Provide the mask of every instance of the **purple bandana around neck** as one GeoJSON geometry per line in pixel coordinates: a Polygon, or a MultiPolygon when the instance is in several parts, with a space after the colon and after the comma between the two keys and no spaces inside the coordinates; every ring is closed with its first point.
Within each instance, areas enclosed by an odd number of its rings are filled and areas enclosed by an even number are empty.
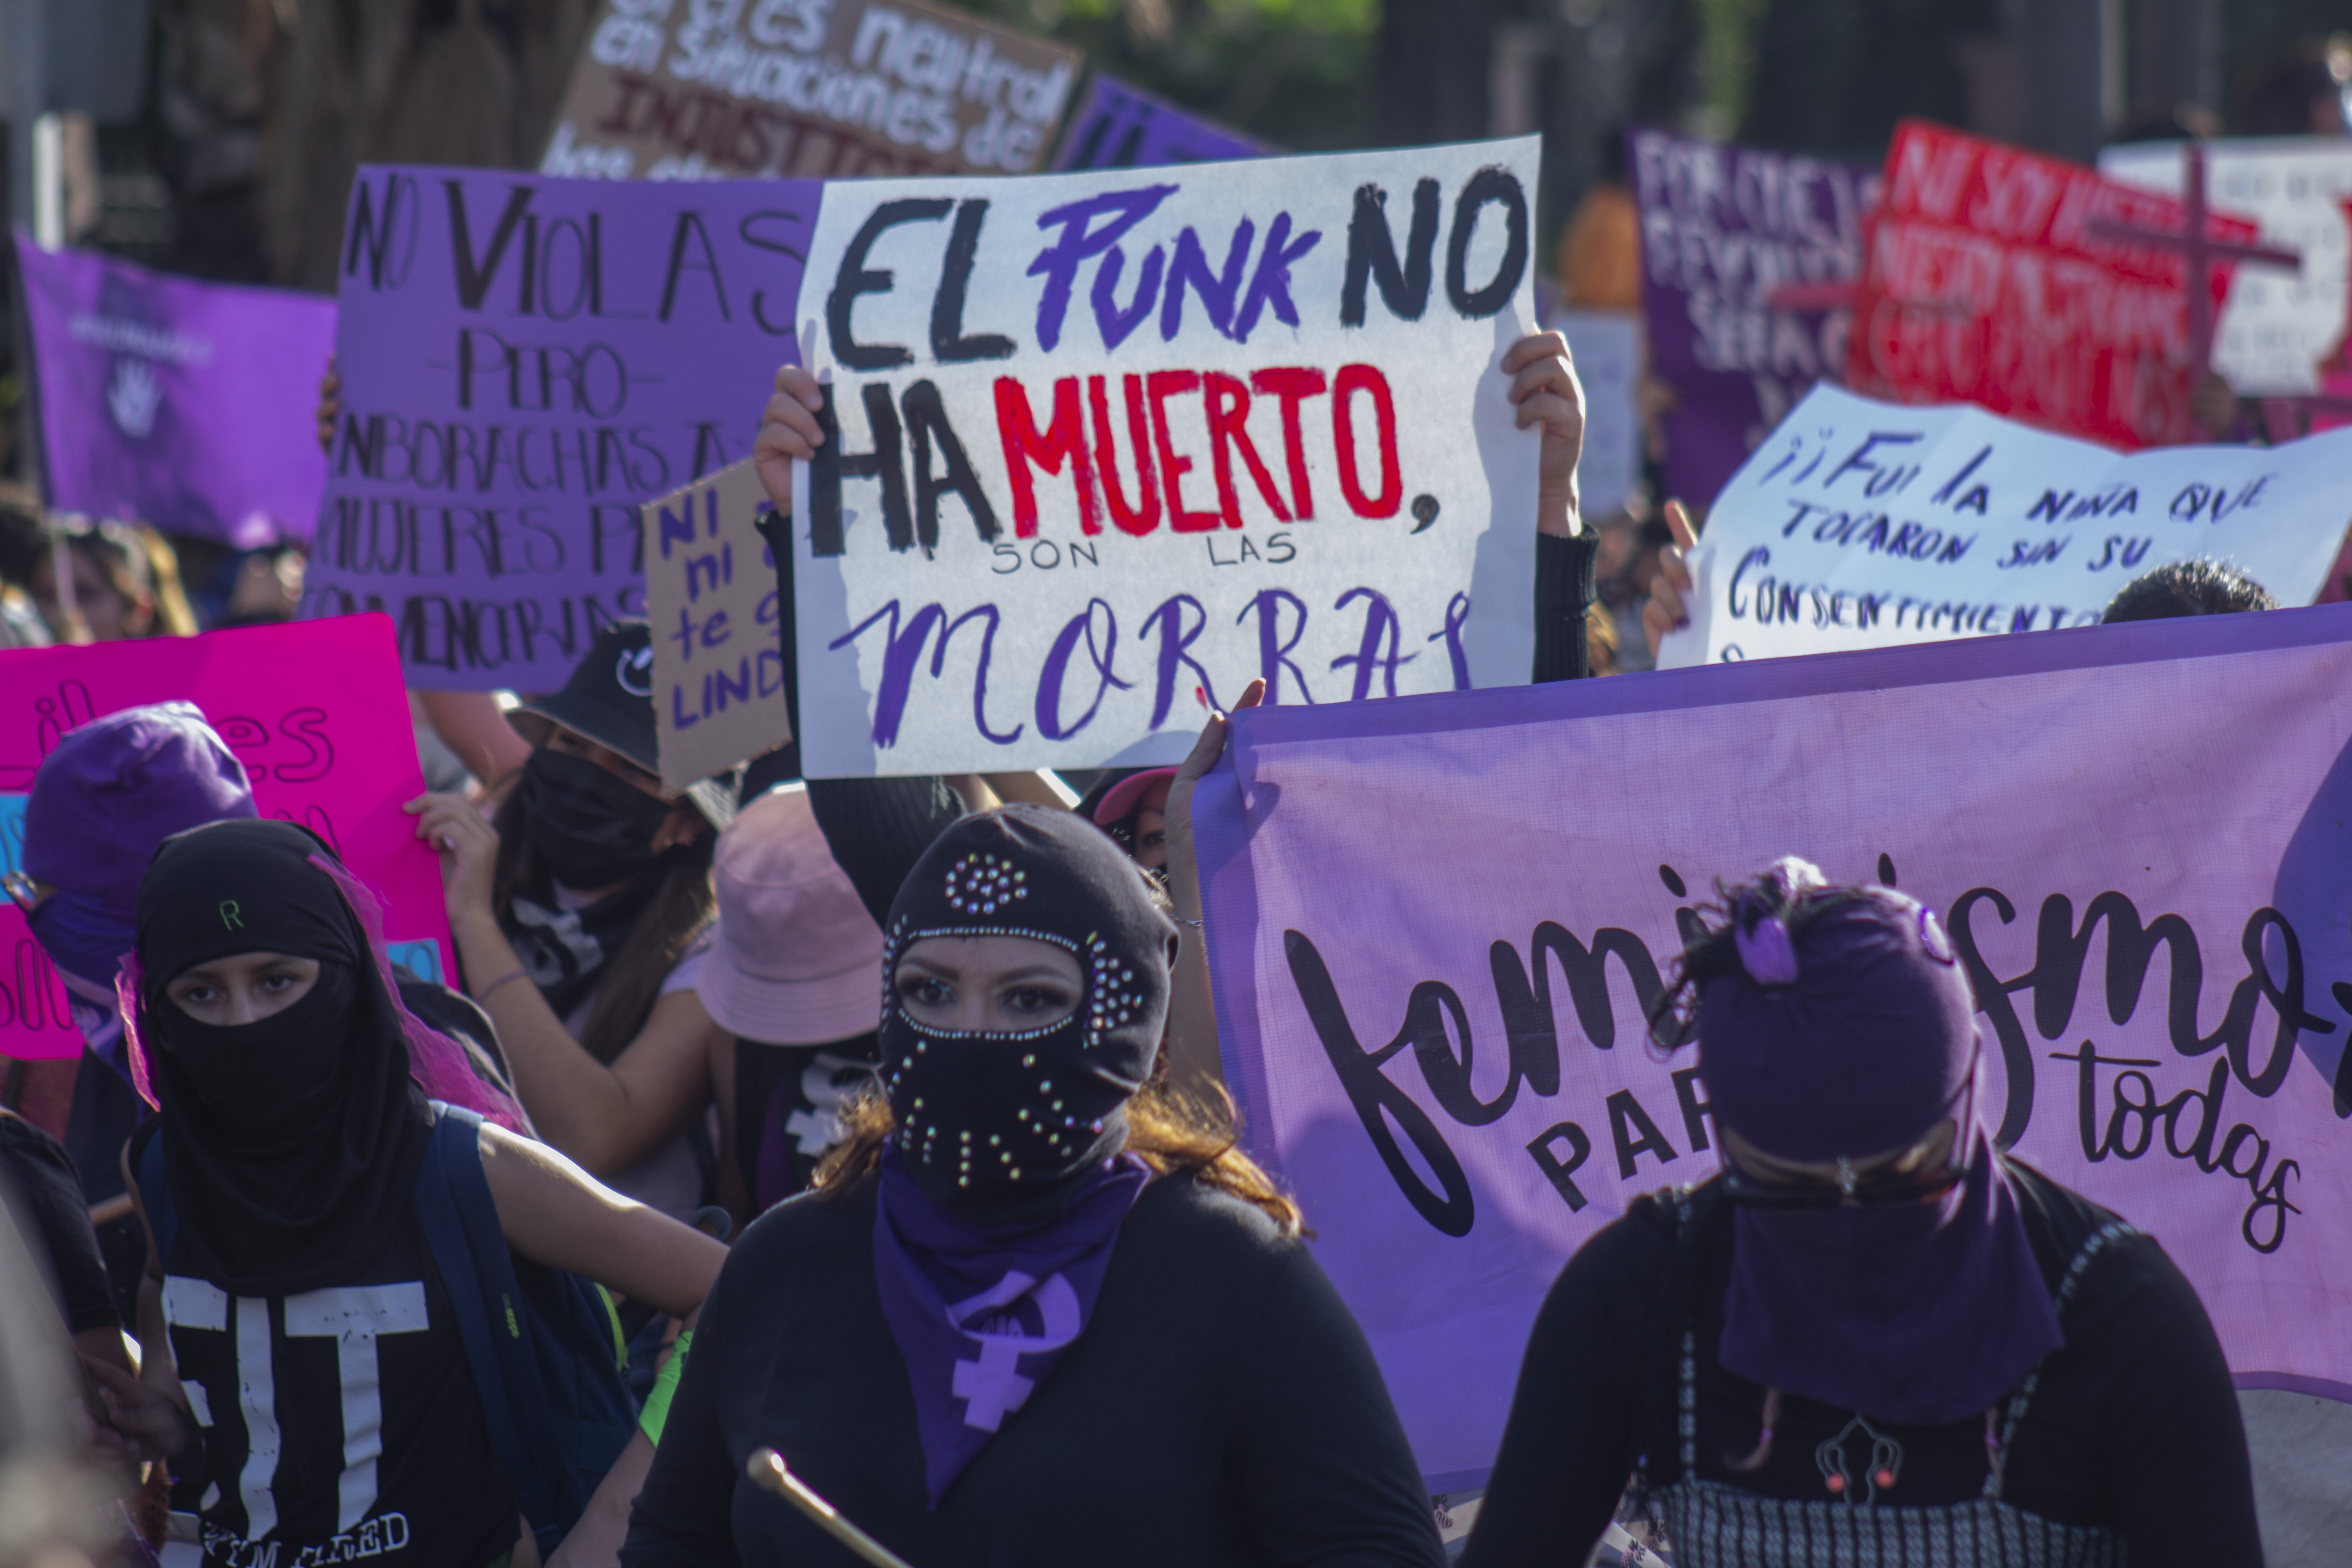
{"type": "Polygon", "coordinates": [[[1793,1212],[1738,1209],[1718,1361],[1725,1369],[1761,1384],[1895,1425],[1945,1425],[1969,1418],[1996,1403],[2063,1341],[2047,1285],[2032,1253],[2016,1197],[1979,1118],[1985,1073],[1972,994],[1934,913],[1892,889],[1826,889],[1811,867],[1800,867],[1798,907],[1822,900],[1785,923],[1735,902],[1740,970],[1708,982],[1699,1011],[1700,1070],[1718,1122],[1767,1153],[1795,1162],[1864,1159],[1912,1144],[1947,1116],[1957,1123],[1954,1161],[1966,1163],[1967,1178],[1931,1205],[1793,1212]]]}
{"type": "Polygon", "coordinates": [[[1129,1154],[1108,1159],[1055,1217],[1038,1224],[984,1225],[956,1218],[926,1198],[908,1175],[894,1145],[883,1156],[874,1234],[876,1274],[885,1316],[906,1365],[915,1399],[929,1504],[935,1510],[951,1484],[1077,1341],[1094,1312],[1119,1227],[1150,1180],[1148,1168],[1129,1154]]]}

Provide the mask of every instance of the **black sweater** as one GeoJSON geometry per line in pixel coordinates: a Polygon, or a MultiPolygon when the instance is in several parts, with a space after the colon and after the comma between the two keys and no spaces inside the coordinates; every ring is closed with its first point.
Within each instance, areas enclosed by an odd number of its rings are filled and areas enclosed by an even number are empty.
{"type": "Polygon", "coordinates": [[[744,1464],[757,1447],[773,1447],[808,1484],[886,1545],[921,1568],[1137,1568],[1313,1563],[1333,1568],[1433,1568],[1442,1559],[1431,1512],[1399,1423],[1363,1336],[1307,1251],[1252,1206],[1181,1177],[1153,1181],[1121,1228],[1095,1314],[1082,1337],[929,1512],[910,1382],[882,1313],[873,1267],[874,1184],[831,1201],[806,1195],[779,1205],[746,1230],[711,1293],[622,1559],[628,1568],[850,1563],[856,1561],[782,1501],[747,1481],[744,1464]]]}
{"type": "MultiPolygon", "coordinates": [[[[2005,1465],[2004,1501],[2060,1523],[2116,1527],[2126,1536],[2132,1568],[2261,1568],[2247,1448],[2230,1373],[2195,1291],[2153,1239],[2138,1236],[2103,1249],[2086,1268],[2061,1321],[2067,1345],[2048,1356],[2005,1465]]],[[[1641,1454],[1654,1486],[1678,1479],[1668,1340],[1680,1341],[1673,1218],[1665,1207],[1646,1198],[1577,1251],[1548,1296],[1529,1339],[1504,1440],[1463,1568],[1581,1563],[1611,1517],[1641,1454]]],[[[1695,1310],[1698,1475],[1774,1498],[1827,1500],[1813,1450],[1847,1423],[1850,1412],[1787,1396],[1769,1461],[1752,1475],[1733,1474],[1723,1460],[1757,1447],[1764,1389],[1716,1364],[1732,1258],[1732,1226],[1710,1187],[1700,1195],[1695,1310]]],[[[1977,1497],[1988,1475],[1980,1417],[1946,1427],[1887,1426],[1906,1455],[1892,1506],[1951,1504],[1977,1497]]],[[[2037,1173],[2013,1165],[2029,1237],[2047,1280],[2060,1279],[2079,1244],[2114,1216],[2037,1173]]]]}

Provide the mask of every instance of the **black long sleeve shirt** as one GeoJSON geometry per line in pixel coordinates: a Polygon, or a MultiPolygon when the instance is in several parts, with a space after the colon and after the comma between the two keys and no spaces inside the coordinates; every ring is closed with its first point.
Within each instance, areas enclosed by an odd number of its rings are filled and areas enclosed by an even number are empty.
{"type": "MultiPolygon", "coordinates": [[[[1695,1298],[1698,1475],[1777,1499],[1824,1500],[1814,1447],[1847,1424],[1852,1413],[1787,1396],[1769,1460],[1754,1474],[1735,1474],[1724,1461],[1757,1447],[1765,1390],[1716,1364],[1732,1260],[1732,1226],[1715,1225],[1699,1246],[1694,1288],[1676,1289],[1674,1223],[1667,1210],[1645,1200],[1577,1251],[1549,1294],[1530,1336],[1503,1443],[1463,1568],[1580,1563],[1601,1535],[1642,1455],[1655,1486],[1678,1479],[1662,1303],[1695,1298]]],[[[2228,1367],[2195,1290],[2153,1239],[2137,1236],[2103,1250],[2084,1272],[2062,1321],[2066,1345],[2048,1357],[2004,1466],[2004,1501],[2062,1524],[2110,1526],[2125,1535],[2132,1568],[2260,1568],[2262,1562],[2246,1443],[2228,1367]]],[[[1886,1426],[1906,1451],[1896,1505],[1955,1504],[1978,1496],[1988,1472],[1981,1423],[1974,1418],[1946,1427],[1886,1426]]],[[[2114,1216],[2037,1173],[2012,1165],[2029,1237],[2046,1279],[2059,1279],[2081,1242],[2114,1216]]]]}
{"type": "Polygon", "coordinates": [[[1426,1497],[1383,1383],[1360,1331],[1305,1247],[1242,1202],[1178,1177],[1153,1181],[1122,1226],[1095,1312],[1081,1338],[930,1510],[908,1374],[883,1316],[873,1267],[874,1184],[831,1200],[806,1195],[779,1205],[746,1230],[710,1295],[622,1558],[627,1568],[851,1563],[855,1558],[744,1474],[751,1452],[772,1446],[813,1489],[893,1551],[922,1568],[1212,1568],[1218,1564],[1433,1568],[1443,1560],[1426,1497]]]}

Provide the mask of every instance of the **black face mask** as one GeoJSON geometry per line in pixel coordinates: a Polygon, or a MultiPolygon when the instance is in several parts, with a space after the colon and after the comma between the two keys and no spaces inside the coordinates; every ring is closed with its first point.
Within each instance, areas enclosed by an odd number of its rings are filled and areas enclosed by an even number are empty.
{"type": "Polygon", "coordinates": [[[924,1196],[943,1208],[971,1215],[1042,1201],[1082,1179],[1124,1142],[1124,1105],[1150,1074],[1168,1005],[1174,929],[1154,907],[1138,870],[1099,830],[1068,813],[1013,805],[961,820],[940,837],[902,886],[886,931],[885,975],[895,978],[900,955],[927,937],[1013,935],[1059,946],[1075,957],[1082,981],[1077,1008],[1069,1018],[1034,1029],[963,1034],[919,1026],[891,987],[886,992],[879,1039],[882,1071],[904,1167],[924,1196]]]}
{"type": "Polygon", "coordinates": [[[166,999],[150,1009],[149,1021],[211,1117],[226,1126],[263,1134],[286,1131],[319,1111],[331,1097],[358,995],[358,976],[350,964],[320,959],[319,976],[310,991],[289,1006],[257,1021],[230,1026],[200,1022],[166,999]]]}
{"type": "Polygon", "coordinates": [[[669,814],[670,806],[584,758],[541,748],[533,751],[523,770],[528,839],[556,882],[574,889],[595,890],[628,881],[655,867],[659,858],[652,841],[669,814]]]}

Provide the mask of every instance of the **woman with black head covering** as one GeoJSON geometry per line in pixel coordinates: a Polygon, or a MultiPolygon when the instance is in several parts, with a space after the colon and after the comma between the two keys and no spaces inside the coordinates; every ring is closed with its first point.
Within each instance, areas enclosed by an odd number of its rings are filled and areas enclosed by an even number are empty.
{"type": "Polygon", "coordinates": [[[2228,1369],[2197,1295],[2153,1239],[1995,1148],[1982,1114],[1986,1068],[1969,984],[1933,911],[1888,887],[1829,888],[1812,866],[1792,859],[1727,892],[1721,914],[1690,943],[1654,1022],[1669,1047],[1692,1038],[1727,1168],[1710,1182],[1643,1199],[1583,1245],[1560,1275],[1534,1325],[1493,1479],[1464,1561],[1472,1568],[1583,1561],[1608,1527],[1630,1477],[1680,1568],[2258,1568],[2262,1562],[2244,1438],[2228,1369]]]}
{"type": "MultiPolygon", "coordinates": [[[[469,1371],[457,1315],[469,1309],[446,1287],[421,1231],[415,1193],[437,1115],[418,1079],[433,1077],[418,1047],[430,1035],[398,1003],[376,940],[330,851],[304,829],[268,819],[215,823],[165,840],[139,888],[136,967],[125,979],[135,1058],[162,1108],[125,1156],[142,1213],[160,1234],[142,1312],[153,1317],[143,1378],[182,1414],[180,1479],[200,1500],[208,1563],[342,1560],[373,1552],[461,1568],[504,1562],[522,1527],[469,1371]],[[163,1192],[153,1191],[150,1141],[161,1140],[163,1192]]],[[[586,1275],[678,1314],[695,1309],[723,1256],[716,1243],[602,1188],[553,1152],[484,1122],[478,1134],[481,1166],[505,1240],[517,1257],[586,1275]]]]}
{"type": "Polygon", "coordinates": [[[1224,1563],[1433,1565],[1441,1557],[1428,1503],[1368,1346],[1300,1241],[1297,1211],[1222,1136],[1149,1082],[1167,1007],[1177,931],[1116,845],[1074,815],[1014,805],[965,818],[942,834],[904,883],[886,924],[880,1094],[858,1102],[814,1191],[771,1209],[740,1240],[703,1321],[623,1556],[632,1565],[846,1563],[842,1548],[743,1476],[748,1456],[763,1445],[887,1547],[917,1563],[1197,1565],[1224,1563]]]}

